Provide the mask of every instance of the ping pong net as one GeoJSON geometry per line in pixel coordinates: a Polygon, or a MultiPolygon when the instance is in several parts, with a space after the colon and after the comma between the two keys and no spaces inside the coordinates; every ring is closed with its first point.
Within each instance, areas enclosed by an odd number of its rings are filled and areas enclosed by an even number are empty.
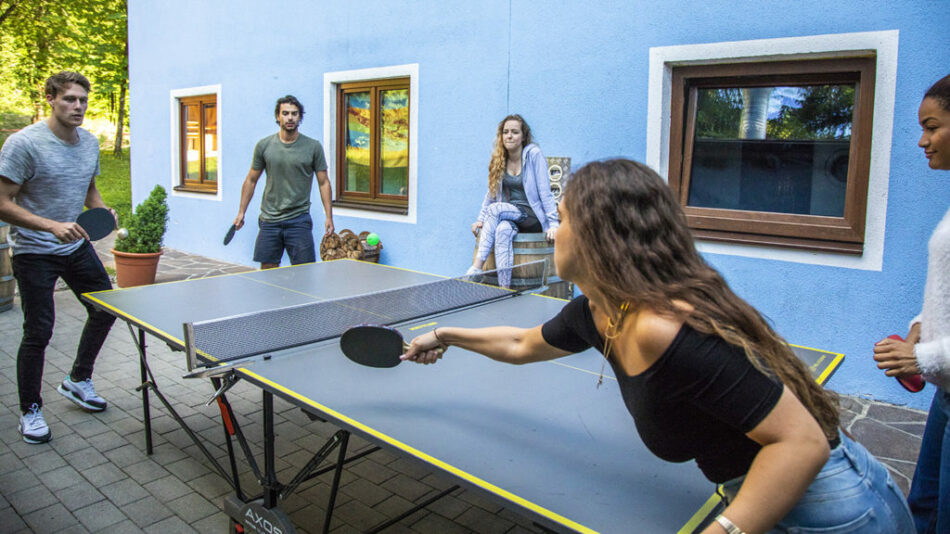
{"type": "Polygon", "coordinates": [[[457,310],[512,296],[543,287],[546,281],[544,275],[545,260],[512,266],[513,289],[490,285],[498,278],[495,271],[394,288],[352,296],[184,324],[188,371],[204,366],[216,366],[339,337],[350,327],[362,324],[394,325],[411,320],[457,310]],[[535,278],[529,274],[541,274],[535,278]]]}

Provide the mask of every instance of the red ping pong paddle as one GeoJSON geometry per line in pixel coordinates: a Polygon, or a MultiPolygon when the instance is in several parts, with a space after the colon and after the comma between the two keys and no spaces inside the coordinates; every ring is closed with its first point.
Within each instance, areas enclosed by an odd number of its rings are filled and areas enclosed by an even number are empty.
{"type": "Polygon", "coordinates": [[[93,208],[85,211],[78,217],[76,222],[83,228],[89,237],[89,241],[95,241],[101,239],[111,233],[115,227],[115,218],[111,212],[105,208],[93,208]]]}
{"type": "MultiPolygon", "coordinates": [[[[915,375],[897,376],[895,377],[897,380],[904,388],[913,393],[920,392],[925,387],[925,382],[920,374],[913,374],[915,375]]],[[[900,341],[905,341],[900,335],[889,335],[888,338],[900,341]]]]}
{"type": "Polygon", "coordinates": [[[230,243],[233,238],[235,234],[236,229],[236,225],[232,224],[226,234],[223,240],[223,244],[226,246],[230,243]]]}
{"type": "Polygon", "coordinates": [[[401,362],[400,357],[409,347],[399,332],[393,328],[382,325],[359,325],[347,329],[340,339],[341,349],[348,358],[354,362],[366,366],[378,368],[387,368],[394,367],[401,362]]]}

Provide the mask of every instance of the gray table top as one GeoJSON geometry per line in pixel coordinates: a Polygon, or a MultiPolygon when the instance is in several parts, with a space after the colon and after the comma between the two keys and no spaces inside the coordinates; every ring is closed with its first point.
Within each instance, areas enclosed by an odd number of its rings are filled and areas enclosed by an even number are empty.
{"type": "MultiPolygon", "coordinates": [[[[633,524],[638,531],[687,532],[705,515],[697,511],[709,505],[715,488],[692,462],[673,464],[658,459],[641,443],[608,365],[603,386],[596,388],[602,357],[592,350],[554,361],[522,366],[508,365],[453,347],[436,366],[402,365],[389,369],[364,368],[346,359],[335,340],[282,351],[241,371],[244,378],[347,429],[452,474],[468,486],[478,488],[518,508],[548,527],[586,532],[628,532],[633,524]]],[[[344,260],[89,294],[84,298],[175,346],[182,346],[182,323],[347,296],[434,280],[433,275],[361,262],[344,260]]],[[[477,327],[501,324],[528,327],[540,324],[557,313],[565,301],[532,295],[524,295],[405,324],[399,328],[407,338],[437,326],[477,327]]],[[[829,373],[829,364],[840,362],[840,355],[800,348],[796,350],[812,364],[816,376],[829,373]]]]}

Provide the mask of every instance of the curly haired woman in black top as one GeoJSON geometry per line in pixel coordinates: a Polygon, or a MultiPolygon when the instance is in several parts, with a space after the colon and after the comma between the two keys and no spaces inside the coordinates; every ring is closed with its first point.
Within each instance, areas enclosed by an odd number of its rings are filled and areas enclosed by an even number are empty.
{"type": "Polygon", "coordinates": [[[500,361],[518,364],[548,360],[595,347],[612,366],[625,401],[643,441],[652,452],[663,459],[680,462],[694,459],[707,478],[724,486],[729,505],[705,533],[783,531],[788,528],[820,529],[824,532],[913,532],[913,525],[906,503],[884,467],[861,446],[839,432],[835,396],[815,383],[807,369],[755,309],[733,293],[719,273],[709,266],[696,250],[681,207],[663,180],[647,166],[622,159],[587,164],[567,185],[560,208],[561,223],[554,253],[559,277],[574,282],[584,295],[570,302],[554,319],[534,328],[493,327],[480,329],[440,327],[413,340],[403,359],[430,364],[440,358],[439,345],[455,345],[500,361]]]}

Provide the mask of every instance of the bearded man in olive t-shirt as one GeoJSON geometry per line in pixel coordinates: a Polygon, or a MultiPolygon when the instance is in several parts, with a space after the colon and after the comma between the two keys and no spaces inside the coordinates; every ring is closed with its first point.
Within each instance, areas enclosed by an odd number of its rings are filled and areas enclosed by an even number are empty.
{"type": "Polygon", "coordinates": [[[304,107],[294,96],[289,95],[278,99],[275,109],[276,122],[281,127],[277,133],[260,140],[255,147],[251,168],[243,184],[239,212],[233,223],[238,230],[243,227],[246,210],[254,194],[258,180],[265,171],[267,176],[259,219],[259,230],[253,258],[264,269],[278,267],[285,249],[293,265],[314,262],[316,258],[310,211],[310,198],[314,174],[318,183],[325,214],[325,233],[333,233],[331,190],[323,148],[320,142],[300,133],[299,126],[304,114],[304,107]]]}

